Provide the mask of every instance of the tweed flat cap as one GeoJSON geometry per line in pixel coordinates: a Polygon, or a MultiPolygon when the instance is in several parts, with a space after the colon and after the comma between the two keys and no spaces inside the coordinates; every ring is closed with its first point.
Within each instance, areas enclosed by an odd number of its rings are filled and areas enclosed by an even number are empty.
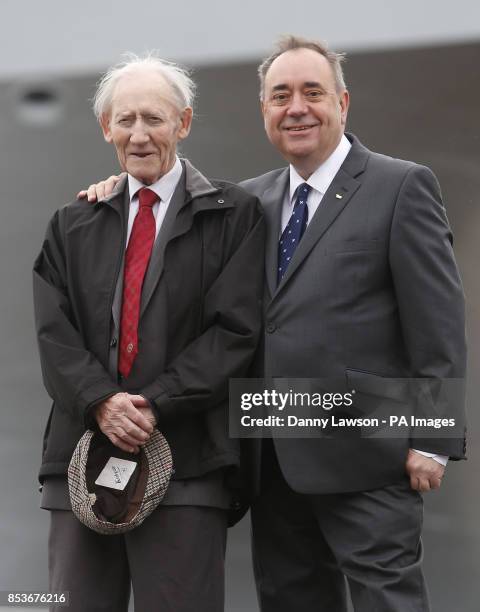
{"type": "Polygon", "coordinates": [[[79,441],[71,459],[68,470],[68,482],[72,511],[82,523],[96,532],[107,535],[124,533],[140,525],[162,500],[167,489],[172,472],[172,455],[167,441],[158,430],[154,430],[150,438],[137,455],[127,453],[114,446],[103,433],[87,430],[79,441]],[[124,488],[109,488],[97,483],[103,474],[111,472],[111,476],[120,483],[122,475],[117,466],[126,465],[131,473],[127,485],[117,485],[124,488]]]}

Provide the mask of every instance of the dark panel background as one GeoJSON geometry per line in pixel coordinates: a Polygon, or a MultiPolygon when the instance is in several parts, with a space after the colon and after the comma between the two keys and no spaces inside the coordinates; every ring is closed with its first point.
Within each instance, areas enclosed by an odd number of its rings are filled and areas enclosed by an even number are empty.
{"type": "MultiPolygon", "coordinates": [[[[50,404],[41,383],[34,338],[30,282],[31,263],[39,249],[47,220],[56,208],[72,198],[77,189],[116,170],[114,152],[103,142],[87,101],[92,96],[96,75],[84,78],[52,80],[40,75],[30,80],[0,83],[0,198],[1,358],[0,449],[0,589],[45,589],[47,568],[47,516],[38,507],[36,476],[40,455],[41,436],[50,404]],[[37,103],[25,103],[26,91],[37,103]]],[[[455,237],[455,247],[467,294],[470,355],[469,408],[469,461],[450,465],[442,490],[426,496],[425,531],[425,568],[431,587],[433,608],[438,612],[477,612],[480,593],[478,582],[480,535],[478,520],[480,454],[478,448],[480,421],[477,406],[480,353],[479,211],[478,194],[480,190],[478,110],[480,106],[480,84],[476,75],[480,58],[480,44],[352,54],[345,68],[352,99],[349,127],[369,148],[429,165],[439,177],[455,237]]],[[[199,68],[194,75],[199,85],[199,99],[193,131],[182,151],[208,175],[236,180],[256,175],[283,164],[264,136],[259,107],[254,63],[199,68]]],[[[228,612],[256,611],[249,556],[247,520],[232,530],[228,554],[228,612]]]]}

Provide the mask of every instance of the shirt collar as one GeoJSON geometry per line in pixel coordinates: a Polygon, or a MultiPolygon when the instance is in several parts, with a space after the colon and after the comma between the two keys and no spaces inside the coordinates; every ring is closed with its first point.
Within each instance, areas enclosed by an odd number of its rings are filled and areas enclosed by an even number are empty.
{"type": "Polygon", "coordinates": [[[331,155],[324,161],[306,181],[298,173],[292,165],[290,165],[290,202],[291,202],[299,185],[305,182],[323,195],[327,190],[344,161],[351,147],[351,144],[344,134],[338,145],[331,155]]]}
{"type": "Polygon", "coordinates": [[[161,201],[168,202],[172,196],[182,174],[182,166],[178,157],[176,155],[176,160],[172,169],[151,185],[146,186],[133,176],[128,173],[128,182],[130,198],[130,203],[141,188],[146,187],[157,194],[161,201]]]}

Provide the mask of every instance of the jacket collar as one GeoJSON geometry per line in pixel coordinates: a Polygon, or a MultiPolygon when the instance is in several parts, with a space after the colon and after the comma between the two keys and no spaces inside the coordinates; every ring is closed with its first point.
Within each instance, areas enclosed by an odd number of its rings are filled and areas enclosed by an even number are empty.
{"type": "Polygon", "coordinates": [[[185,186],[186,190],[190,195],[190,199],[193,199],[219,192],[219,188],[215,187],[205,176],[190,163],[188,159],[182,158],[181,161],[185,174],[185,186]]]}
{"type": "Polygon", "coordinates": [[[341,168],[345,172],[353,178],[357,177],[364,172],[368,159],[370,155],[370,151],[362,144],[356,136],[351,133],[345,133],[345,135],[351,143],[352,146],[341,168]]]}
{"type": "Polygon", "coordinates": [[[118,210],[120,213],[125,198],[128,193],[128,178],[126,173],[124,173],[114,188],[111,194],[108,196],[99,200],[94,204],[95,208],[100,208],[106,205],[118,210]]]}

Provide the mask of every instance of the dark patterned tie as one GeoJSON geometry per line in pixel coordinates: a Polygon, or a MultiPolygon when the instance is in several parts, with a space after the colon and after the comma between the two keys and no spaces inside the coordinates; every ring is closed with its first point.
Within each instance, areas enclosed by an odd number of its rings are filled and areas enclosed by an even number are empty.
{"type": "Polygon", "coordinates": [[[122,376],[128,377],[138,351],[138,329],[141,295],[143,281],[155,238],[156,225],[152,210],[153,205],[159,198],[154,192],[147,188],[143,188],[138,192],[139,202],[139,209],[134,221],[125,257],[123,293],[120,327],[120,340],[118,370],[122,376]]]}
{"type": "Polygon", "coordinates": [[[308,219],[308,212],[307,201],[309,192],[311,188],[308,184],[302,182],[297,189],[295,202],[292,214],[282,234],[279,242],[278,251],[277,285],[279,284],[285,273],[295,250],[306,228],[308,219]]]}

